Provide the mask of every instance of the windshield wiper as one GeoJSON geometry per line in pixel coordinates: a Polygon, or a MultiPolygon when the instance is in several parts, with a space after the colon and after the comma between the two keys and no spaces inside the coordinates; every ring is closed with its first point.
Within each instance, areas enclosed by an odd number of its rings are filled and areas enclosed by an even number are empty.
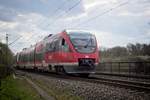
{"type": "Polygon", "coordinates": [[[86,48],[88,47],[90,42],[91,42],[92,39],[90,38],[86,45],[83,47],[86,48]]]}

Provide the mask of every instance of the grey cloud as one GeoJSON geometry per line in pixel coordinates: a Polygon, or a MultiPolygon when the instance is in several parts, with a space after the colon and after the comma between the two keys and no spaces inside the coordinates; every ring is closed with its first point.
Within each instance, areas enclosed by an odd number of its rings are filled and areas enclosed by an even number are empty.
{"type": "Polygon", "coordinates": [[[2,7],[1,5],[0,7],[0,21],[3,21],[10,22],[14,21],[17,15],[17,12],[15,10],[2,7]]]}

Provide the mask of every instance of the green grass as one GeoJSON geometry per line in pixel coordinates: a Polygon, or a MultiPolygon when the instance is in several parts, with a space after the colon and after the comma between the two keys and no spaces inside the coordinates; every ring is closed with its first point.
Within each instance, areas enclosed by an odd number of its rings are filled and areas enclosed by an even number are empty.
{"type": "Polygon", "coordinates": [[[15,79],[11,76],[10,76],[6,77],[7,78],[1,80],[0,95],[0,99],[3,100],[42,100],[38,94],[30,85],[31,84],[28,84],[26,80],[22,78],[22,79],[17,78],[15,79]]]}

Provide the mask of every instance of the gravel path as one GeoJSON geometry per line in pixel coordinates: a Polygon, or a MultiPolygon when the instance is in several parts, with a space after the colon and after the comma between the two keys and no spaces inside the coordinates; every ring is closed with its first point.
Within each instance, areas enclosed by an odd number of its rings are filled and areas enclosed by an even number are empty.
{"type": "Polygon", "coordinates": [[[38,81],[38,80],[43,81],[44,84],[48,86],[53,86],[62,91],[69,90],[72,95],[80,96],[81,97],[85,99],[83,100],[150,100],[150,91],[149,93],[141,92],[133,90],[122,88],[110,86],[102,84],[91,83],[87,82],[83,82],[74,80],[70,80],[58,78],[53,77],[49,76],[45,76],[36,74],[32,74],[30,73],[29,75],[31,79],[38,81]]]}
{"type": "Polygon", "coordinates": [[[37,85],[29,79],[27,78],[25,78],[29,84],[31,84],[34,89],[36,89],[36,90],[44,100],[56,100],[52,97],[42,89],[37,85]]]}

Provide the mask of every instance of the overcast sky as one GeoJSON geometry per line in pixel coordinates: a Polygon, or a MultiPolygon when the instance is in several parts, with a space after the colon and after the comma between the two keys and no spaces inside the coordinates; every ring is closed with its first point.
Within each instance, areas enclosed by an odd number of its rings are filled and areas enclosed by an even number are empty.
{"type": "Polygon", "coordinates": [[[0,41],[5,42],[5,34],[8,33],[9,35],[9,44],[20,37],[22,37],[10,46],[9,46],[15,54],[18,51],[22,50],[22,48],[28,47],[32,44],[34,44],[49,34],[55,34],[65,29],[79,29],[92,31],[96,35],[98,42],[99,46],[109,47],[118,46],[124,46],[130,43],[150,43],[150,0],[80,0],[23,0],[0,0],[0,41]]]}

